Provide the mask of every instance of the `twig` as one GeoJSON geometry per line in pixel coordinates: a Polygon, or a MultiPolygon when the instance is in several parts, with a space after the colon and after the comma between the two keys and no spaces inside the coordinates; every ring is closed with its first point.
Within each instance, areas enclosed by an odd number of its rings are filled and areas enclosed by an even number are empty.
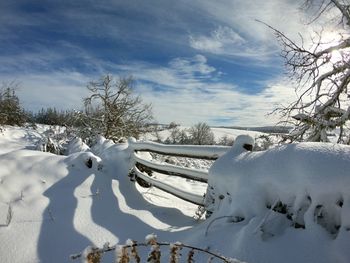
{"type": "Polygon", "coordinates": [[[9,205],[7,217],[6,224],[7,227],[9,225],[11,221],[13,216],[13,212],[12,208],[11,203],[9,205]]]}
{"type": "Polygon", "coordinates": [[[232,218],[232,216],[220,216],[222,217],[218,217],[212,220],[208,225],[205,232],[205,236],[207,236],[208,232],[208,231],[210,227],[215,221],[225,218],[232,218]]]}
{"type": "MultiPolygon", "coordinates": [[[[168,246],[172,245],[173,246],[177,246],[190,249],[194,251],[198,251],[202,252],[219,259],[226,263],[236,262],[237,263],[242,262],[231,258],[229,258],[213,252],[209,251],[208,249],[204,249],[188,245],[181,243],[175,243],[175,244],[167,242],[156,242],[157,247],[158,246],[168,246]]],[[[104,246],[103,248],[99,248],[95,250],[95,252],[100,253],[105,253],[107,252],[116,250],[117,246],[118,245],[113,245],[115,246],[104,246]]],[[[151,245],[148,243],[134,243],[130,245],[125,245],[121,247],[126,248],[132,248],[136,246],[141,246],[146,247],[151,245]]],[[[79,258],[82,257],[82,253],[77,253],[79,254],[74,254],[70,256],[70,259],[74,260],[79,258]]]]}

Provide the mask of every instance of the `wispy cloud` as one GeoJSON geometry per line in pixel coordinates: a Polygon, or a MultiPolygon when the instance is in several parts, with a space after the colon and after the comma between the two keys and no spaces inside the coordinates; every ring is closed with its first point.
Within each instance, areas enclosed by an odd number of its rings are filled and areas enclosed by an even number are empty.
{"type": "Polygon", "coordinates": [[[78,72],[56,71],[58,72],[44,73],[42,74],[38,73],[22,74],[21,76],[14,79],[11,75],[2,75],[0,80],[6,82],[15,80],[19,85],[19,86],[16,92],[20,97],[21,104],[28,110],[37,111],[44,107],[54,107],[61,110],[68,109],[82,109],[82,98],[87,96],[88,92],[86,88],[87,83],[91,81],[90,77],[84,75],[78,72]]]}
{"type": "Polygon", "coordinates": [[[189,38],[191,47],[201,50],[216,53],[226,53],[223,51],[236,45],[241,46],[247,42],[237,33],[231,28],[227,27],[219,26],[218,28],[211,32],[210,36],[201,36],[195,37],[191,35],[189,38]]]}
{"type": "Polygon", "coordinates": [[[273,52],[265,46],[262,45],[258,46],[254,43],[246,40],[233,30],[232,28],[219,26],[218,28],[209,33],[209,36],[205,35],[196,35],[198,36],[190,35],[189,38],[189,45],[193,48],[202,52],[206,52],[211,53],[218,55],[222,55],[226,56],[237,57],[259,60],[266,60],[270,57],[273,52]]]}
{"type": "MultiPolygon", "coordinates": [[[[242,91],[242,87],[232,82],[226,82],[222,80],[220,72],[208,62],[206,57],[198,54],[192,57],[183,57],[171,59],[164,67],[155,64],[136,61],[123,64],[104,63],[100,61],[100,67],[109,69],[108,73],[116,75],[133,75],[136,81],[135,92],[141,95],[145,102],[153,104],[153,109],[156,119],[163,124],[173,120],[188,126],[200,121],[208,122],[213,125],[263,125],[275,123],[277,119],[273,116],[266,117],[277,105],[288,101],[293,95],[294,90],[280,80],[272,80],[261,83],[265,88],[259,93],[248,94],[242,91]]],[[[25,74],[16,80],[21,83],[21,87],[18,91],[24,105],[29,109],[38,110],[42,107],[55,107],[59,109],[70,108],[80,109],[82,105],[82,98],[88,95],[86,85],[90,80],[99,78],[100,75],[83,74],[76,71],[54,71],[56,72],[34,73],[25,74]]],[[[10,77],[2,76],[6,80],[10,80],[10,77]]]]}
{"type": "Polygon", "coordinates": [[[271,29],[256,20],[262,21],[284,32],[293,39],[299,42],[299,33],[307,35],[311,32],[301,21],[307,19],[307,15],[300,11],[302,0],[292,1],[268,0],[263,1],[247,0],[239,0],[233,1],[225,0],[218,2],[207,0],[195,0],[195,5],[214,21],[216,26],[209,27],[206,31],[192,32],[189,35],[188,40],[191,47],[201,52],[205,52],[222,56],[229,56],[232,60],[236,57],[241,58],[245,58],[252,61],[246,61],[250,63],[263,60],[267,61],[278,52],[278,44],[271,29]]]}
{"type": "Polygon", "coordinates": [[[197,55],[192,58],[176,58],[170,61],[169,64],[171,68],[187,76],[194,76],[195,74],[199,74],[204,77],[208,77],[212,75],[210,74],[214,72],[217,70],[213,67],[208,65],[207,63],[207,59],[205,56],[201,55],[197,55]]]}
{"type": "Polygon", "coordinates": [[[102,74],[133,75],[137,82],[136,90],[148,102],[153,102],[155,115],[160,122],[168,122],[173,120],[186,124],[202,121],[207,121],[216,124],[256,125],[264,123],[273,123],[274,119],[265,117],[275,106],[293,95],[293,89],[288,89],[289,84],[280,80],[282,62],[276,59],[278,50],[272,31],[254,19],[259,19],[277,28],[293,37],[304,30],[300,22],[301,16],[297,8],[300,1],[257,0],[226,0],[160,1],[155,6],[146,1],[131,0],[126,1],[103,0],[99,1],[65,0],[44,2],[0,1],[0,79],[5,80],[18,80],[23,84],[20,93],[24,106],[35,110],[47,105],[62,108],[80,107],[82,98],[86,91],[85,86],[90,80],[99,78],[102,74]]]}
{"type": "Polygon", "coordinates": [[[161,66],[154,64],[137,61],[126,64],[113,65],[114,70],[125,75],[133,75],[136,81],[152,83],[152,88],[156,91],[160,90],[166,92],[161,87],[165,87],[170,90],[182,91],[188,89],[195,89],[200,88],[202,83],[216,79],[221,73],[207,63],[207,58],[204,56],[199,54],[189,58],[181,57],[170,60],[165,66],[161,66]]]}
{"type": "Polygon", "coordinates": [[[176,58],[169,62],[168,66],[164,67],[160,67],[156,65],[136,63],[129,65],[120,65],[116,66],[116,70],[125,74],[132,72],[137,81],[137,91],[141,94],[145,101],[153,104],[155,114],[159,122],[169,122],[170,119],[186,125],[189,125],[199,121],[207,121],[214,125],[261,125],[272,124],[277,121],[277,116],[266,116],[270,113],[280,104],[287,103],[295,96],[293,89],[288,82],[278,79],[266,81],[260,84],[264,86],[260,93],[249,94],[242,92],[242,88],[233,82],[226,82],[221,79],[218,71],[213,67],[209,65],[204,55],[198,55],[191,58],[176,58]],[[154,88],[167,86],[166,90],[154,88]],[[208,77],[213,77],[209,82],[208,77]],[[199,72],[200,76],[195,75],[199,72]],[[180,65],[186,65],[182,68],[180,65]]]}

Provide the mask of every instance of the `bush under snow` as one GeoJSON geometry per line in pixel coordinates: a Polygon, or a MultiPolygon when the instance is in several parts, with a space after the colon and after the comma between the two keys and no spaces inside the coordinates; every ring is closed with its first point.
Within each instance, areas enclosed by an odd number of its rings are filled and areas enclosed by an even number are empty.
{"type": "Polygon", "coordinates": [[[251,219],[260,217],[260,222],[256,228],[256,232],[260,233],[263,240],[282,234],[289,227],[309,230],[313,229],[327,232],[332,239],[336,239],[341,232],[349,236],[350,224],[350,147],[338,144],[324,143],[302,143],[279,146],[266,151],[252,152],[243,148],[244,144],[254,144],[254,139],[249,136],[238,136],[231,150],[215,162],[209,171],[209,185],[207,195],[208,209],[214,213],[211,218],[228,217],[231,222],[236,223],[244,221],[248,223],[251,219]]]}

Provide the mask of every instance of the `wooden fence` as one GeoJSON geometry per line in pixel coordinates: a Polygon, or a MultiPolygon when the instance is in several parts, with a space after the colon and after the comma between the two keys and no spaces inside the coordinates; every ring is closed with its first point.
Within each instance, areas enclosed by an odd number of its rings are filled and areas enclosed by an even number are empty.
{"type": "Polygon", "coordinates": [[[131,156],[133,161],[132,176],[139,178],[149,184],[186,201],[203,206],[204,204],[203,196],[186,191],[168,183],[152,177],[144,171],[150,171],[168,175],[180,177],[202,182],[207,183],[208,179],[208,172],[209,171],[182,167],[170,164],[165,164],[144,159],[137,153],[142,152],[150,152],[168,156],[173,156],[191,158],[209,160],[215,160],[228,151],[231,147],[223,146],[208,146],[186,145],[167,145],[151,142],[139,141],[139,142],[132,138],[133,139],[129,139],[129,146],[132,152],[131,156]]]}

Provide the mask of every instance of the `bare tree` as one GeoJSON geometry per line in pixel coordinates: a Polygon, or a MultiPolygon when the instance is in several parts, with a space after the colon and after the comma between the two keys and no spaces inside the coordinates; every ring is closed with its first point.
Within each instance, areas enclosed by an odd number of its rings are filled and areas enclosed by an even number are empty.
{"type": "Polygon", "coordinates": [[[110,75],[106,75],[97,81],[93,81],[88,84],[87,89],[91,92],[90,96],[84,99],[85,110],[80,123],[92,133],[99,133],[105,137],[113,139],[130,136],[138,137],[150,120],[152,120],[151,105],[143,103],[140,96],[135,96],[132,94],[133,84],[133,79],[130,77],[116,80],[110,75]]]}
{"type": "Polygon", "coordinates": [[[213,145],[215,142],[214,138],[214,134],[211,130],[208,124],[201,122],[197,124],[196,124],[190,128],[189,129],[190,138],[191,142],[192,143],[196,145],[213,145]]]}
{"type": "Polygon", "coordinates": [[[337,27],[338,34],[331,40],[324,38],[328,31],[324,28],[311,36],[311,44],[306,44],[306,38],[300,34],[301,44],[297,43],[289,38],[282,32],[268,25],[274,32],[282,47],[281,54],[289,71],[291,78],[298,84],[296,90],[299,98],[288,106],[277,109],[286,118],[286,122],[291,122],[296,126],[288,138],[292,141],[296,140],[319,141],[328,141],[327,133],[332,130],[339,129],[339,134],[337,139],[339,143],[344,143],[349,144],[349,129],[347,125],[350,118],[350,108],[348,87],[350,80],[350,4],[349,0],[308,0],[304,3],[303,10],[314,14],[310,22],[310,26],[317,20],[330,18],[327,22],[328,25],[332,25],[337,27]]]}
{"type": "Polygon", "coordinates": [[[186,129],[180,129],[177,124],[177,126],[171,126],[174,127],[170,129],[170,134],[166,141],[167,144],[187,144],[191,143],[186,131],[186,129]]]}
{"type": "Polygon", "coordinates": [[[224,135],[219,139],[218,144],[218,145],[231,146],[232,146],[234,142],[234,138],[226,134],[224,135]]]}

